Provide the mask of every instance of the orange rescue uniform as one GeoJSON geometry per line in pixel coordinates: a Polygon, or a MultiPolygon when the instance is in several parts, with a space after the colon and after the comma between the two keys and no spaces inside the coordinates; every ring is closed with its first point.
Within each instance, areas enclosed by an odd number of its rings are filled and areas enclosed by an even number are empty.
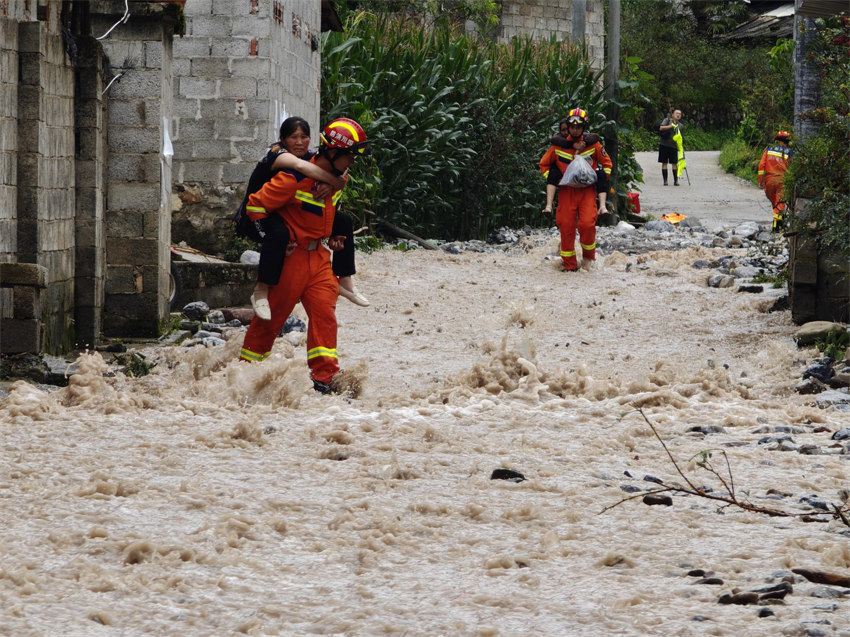
{"type": "Polygon", "coordinates": [[[269,287],[268,299],[273,319],[266,321],[254,317],[247,331],[239,359],[250,361],[263,361],[270,355],[274,341],[297,302],[301,302],[308,317],[307,346],[308,365],[313,379],[327,384],[339,370],[337,351],[337,325],[335,310],[338,293],[338,282],[332,271],[329,252],[322,243],[322,239],[330,236],[335,213],[335,204],[342,192],[340,191],[325,199],[316,199],[313,195],[318,182],[294,170],[285,170],[279,172],[257,192],[249,196],[246,209],[248,215],[254,221],[270,214],[279,214],[289,227],[290,239],[298,244],[294,252],[285,259],[279,284],[269,287]]]}
{"type": "MultiPolygon", "coordinates": [[[[583,259],[591,261],[595,259],[597,207],[596,200],[597,191],[595,185],[577,188],[559,185],[556,221],[560,231],[561,239],[560,255],[567,271],[577,270],[577,261],[575,247],[575,238],[577,230],[582,251],[583,259]]],[[[563,175],[570,162],[574,159],[576,151],[572,148],[564,148],[552,145],[546,152],[538,164],[543,176],[548,176],[550,169],[557,169],[563,175]]],[[[587,159],[595,171],[601,165],[607,177],[611,177],[612,163],[600,142],[596,142],[578,153],[587,159]]],[[[576,142],[580,139],[567,135],[568,142],[576,142]]]]}
{"type": "Polygon", "coordinates": [[[766,148],[763,154],[758,167],[758,174],[759,186],[763,188],[773,207],[773,227],[775,231],[782,225],[786,203],[784,199],[783,186],[784,176],[790,160],[791,152],[787,145],[781,143],[766,148]]]}

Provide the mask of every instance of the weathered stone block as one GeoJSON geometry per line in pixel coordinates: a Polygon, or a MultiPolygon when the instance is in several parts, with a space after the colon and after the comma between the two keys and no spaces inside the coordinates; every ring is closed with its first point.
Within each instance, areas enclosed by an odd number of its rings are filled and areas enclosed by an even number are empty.
{"type": "MultiPolygon", "coordinates": [[[[0,113],[8,115],[16,115],[18,112],[18,86],[17,82],[13,83],[0,83],[0,113]]],[[[17,64],[15,64],[15,68],[17,68],[17,64]]],[[[17,80],[17,75],[15,77],[17,80]]]]}
{"type": "Polygon", "coordinates": [[[218,87],[217,80],[208,78],[190,77],[183,77],[178,80],[179,92],[183,98],[191,98],[214,99],[218,97],[218,87]]]}
{"type": "MultiPolygon", "coordinates": [[[[13,152],[0,152],[0,184],[5,185],[15,185],[17,182],[17,155],[13,152]]],[[[12,141],[12,149],[16,141],[16,129],[14,134],[0,120],[0,139],[12,141]]]]}
{"type": "Polygon", "coordinates": [[[107,272],[105,284],[105,291],[107,295],[118,294],[133,294],[137,292],[136,282],[135,267],[130,265],[123,265],[121,266],[111,266],[107,268],[107,272]]]}
{"type": "Polygon", "coordinates": [[[143,98],[161,95],[162,75],[161,70],[151,70],[135,68],[131,70],[127,70],[120,80],[114,83],[111,87],[109,93],[110,97],[117,99],[143,98]]]}
{"type": "Polygon", "coordinates": [[[160,183],[125,183],[110,181],[108,195],[108,207],[110,211],[119,210],[134,210],[159,209],[160,183]]]}
{"type": "Polygon", "coordinates": [[[233,18],[231,26],[231,36],[236,37],[268,38],[270,34],[270,21],[266,20],[259,20],[254,16],[249,16],[247,11],[241,16],[233,18]]]}
{"type": "Polygon", "coordinates": [[[13,287],[13,316],[18,319],[39,319],[42,315],[41,295],[38,287],[23,285],[19,285],[13,287]]]}
{"type": "Polygon", "coordinates": [[[228,15],[209,15],[205,16],[197,16],[192,19],[187,29],[192,36],[212,36],[213,39],[226,39],[221,36],[228,36],[231,32],[231,24],[232,18],[228,15]]]}
{"type": "Polygon", "coordinates": [[[0,263],[0,285],[5,286],[22,285],[43,288],[47,287],[48,273],[46,268],[40,265],[33,263],[0,263]]]}
{"type": "Polygon", "coordinates": [[[0,353],[13,354],[27,352],[38,353],[42,351],[43,341],[43,327],[40,321],[35,319],[1,319],[0,324],[0,353]]]}
{"type": "MultiPolygon", "coordinates": [[[[136,100],[115,100],[110,102],[109,107],[110,126],[118,126],[140,128],[148,125],[144,101],[136,100]]],[[[156,119],[151,125],[158,127],[159,123],[156,119]]]]}
{"type": "Polygon", "coordinates": [[[233,77],[251,77],[260,80],[267,80],[270,76],[271,64],[271,60],[267,58],[251,57],[246,58],[233,58],[230,63],[233,77]]]}
{"type": "Polygon", "coordinates": [[[221,178],[222,166],[221,164],[209,161],[188,161],[181,163],[182,181],[187,182],[193,182],[209,184],[215,184],[219,182],[221,178]]]}
{"type": "Polygon", "coordinates": [[[179,121],[177,125],[177,130],[175,135],[175,139],[188,141],[193,140],[206,140],[215,138],[217,131],[217,122],[210,120],[200,119],[202,120],[188,119],[184,118],[179,121]]]}
{"type": "Polygon", "coordinates": [[[161,135],[160,126],[141,128],[131,128],[114,126],[110,120],[109,131],[110,150],[114,153],[129,153],[133,154],[150,153],[156,153],[160,151],[161,135]]]}
{"type": "Polygon", "coordinates": [[[191,60],[191,75],[194,77],[207,78],[226,78],[233,77],[229,68],[229,57],[206,57],[196,58],[191,60]]]}
{"type": "Polygon", "coordinates": [[[18,25],[18,49],[20,53],[28,53],[45,54],[45,48],[44,25],[39,22],[20,22],[18,25]]]}
{"type": "Polygon", "coordinates": [[[158,262],[158,242],[153,239],[138,239],[114,238],[110,236],[107,242],[107,261],[111,266],[124,265],[141,265],[158,262]]]}
{"type": "Polygon", "coordinates": [[[219,95],[222,97],[232,96],[241,99],[251,98],[257,96],[257,79],[248,77],[241,77],[239,78],[223,79],[219,81],[219,95]]]}
{"type": "Polygon", "coordinates": [[[241,185],[247,183],[253,169],[253,164],[247,161],[236,163],[228,163],[223,165],[222,170],[221,180],[223,184],[236,184],[241,185]]]}
{"type": "Polygon", "coordinates": [[[75,209],[77,218],[96,218],[102,210],[102,191],[100,188],[80,187],[76,187],[76,202],[75,209]]]}
{"type": "Polygon", "coordinates": [[[109,222],[109,233],[111,237],[115,238],[119,237],[124,238],[141,238],[145,236],[144,229],[144,213],[136,210],[119,210],[115,211],[110,211],[108,216],[109,222]]]}
{"type": "Polygon", "coordinates": [[[108,179],[112,182],[137,182],[154,183],[159,181],[160,175],[159,158],[158,154],[147,153],[145,154],[127,154],[112,156],[107,166],[108,170],[108,179]]]}
{"type": "Polygon", "coordinates": [[[144,63],[147,68],[159,69],[162,68],[163,62],[163,43],[160,41],[148,41],[144,43],[144,63]]]}
{"type": "Polygon", "coordinates": [[[251,7],[251,0],[212,0],[211,11],[206,12],[215,15],[250,15],[251,7]]]}
{"type": "Polygon", "coordinates": [[[77,280],[75,287],[75,306],[78,310],[81,307],[93,307],[97,304],[95,279],[89,277],[82,277],[77,280]]]}
{"type": "Polygon", "coordinates": [[[184,99],[182,95],[175,98],[172,106],[173,110],[173,114],[175,118],[184,118],[199,119],[201,118],[200,107],[200,100],[198,98],[184,99]]]}
{"type": "Polygon", "coordinates": [[[196,37],[188,35],[180,38],[175,38],[173,45],[173,54],[175,59],[184,58],[198,58],[210,55],[211,40],[210,36],[196,37]]]}
{"type": "Polygon", "coordinates": [[[232,160],[233,154],[231,142],[228,140],[204,139],[195,143],[194,150],[196,157],[208,160],[214,159],[219,160],[232,160]]]}
{"type": "MultiPolygon", "coordinates": [[[[214,38],[211,43],[211,51],[212,55],[231,57],[247,57],[251,56],[251,43],[253,38],[248,38],[246,35],[241,37],[219,38],[214,38]]],[[[259,50],[261,55],[268,55],[268,44],[265,49],[261,46],[259,50]]]]}

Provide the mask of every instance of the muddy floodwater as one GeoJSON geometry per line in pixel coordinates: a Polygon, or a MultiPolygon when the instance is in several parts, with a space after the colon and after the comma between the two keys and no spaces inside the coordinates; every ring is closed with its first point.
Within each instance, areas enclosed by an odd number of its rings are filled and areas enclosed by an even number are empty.
{"type": "Polygon", "coordinates": [[[0,403],[0,634],[13,636],[106,635],[220,636],[224,635],[671,636],[850,635],[850,605],[845,588],[815,584],[790,573],[795,568],[850,574],[849,528],[825,515],[815,521],[750,512],[694,495],[671,493],[672,505],[647,506],[641,496],[662,482],[684,484],[676,468],[707,493],[733,492],[741,501],[790,513],[818,513],[808,502],[840,503],[850,464],[831,434],[850,423],[847,411],[819,407],[793,390],[817,349],[797,349],[789,311],[769,312],[781,289],[754,294],[709,287],[693,262],[746,251],[700,247],[639,255],[607,254],[596,272],[563,273],[558,265],[556,239],[526,239],[515,250],[491,253],[383,250],[358,257],[358,286],[373,302],[365,309],[341,300],[338,307],[340,364],[361,392],[358,398],[317,395],[308,380],[304,341],[280,337],[269,360],[258,364],[238,363],[239,333],[218,348],[151,347],[143,351],[156,365],[148,377],[103,376],[107,366],[99,353],[84,355],[68,387],[52,392],[18,381],[0,403]],[[794,589],[776,604],[719,604],[721,595],[778,585],[785,579],[794,589]],[[499,467],[522,473],[525,481],[490,480],[499,467]],[[703,451],[725,482],[698,466],[703,451]],[[797,451],[813,444],[815,456],[797,451]]]}

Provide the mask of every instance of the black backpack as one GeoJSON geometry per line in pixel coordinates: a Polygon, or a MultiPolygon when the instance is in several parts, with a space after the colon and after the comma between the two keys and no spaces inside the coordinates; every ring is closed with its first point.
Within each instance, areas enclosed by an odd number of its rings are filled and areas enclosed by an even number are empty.
{"type": "Polygon", "coordinates": [[[245,197],[232,218],[236,235],[240,237],[249,239],[260,243],[265,235],[260,224],[252,221],[248,216],[246,210],[249,195],[260,190],[262,186],[272,178],[271,167],[278,156],[285,151],[280,144],[273,144],[262,159],[258,162],[250,176],[245,197]]]}

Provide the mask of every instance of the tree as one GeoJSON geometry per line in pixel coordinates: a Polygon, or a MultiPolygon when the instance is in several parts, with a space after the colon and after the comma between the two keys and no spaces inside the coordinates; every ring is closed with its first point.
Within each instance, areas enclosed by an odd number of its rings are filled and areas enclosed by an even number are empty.
{"type": "Polygon", "coordinates": [[[850,66],[847,61],[850,44],[850,17],[846,16],[808,21],[803,32],[805,47],[800,53],[804,58],[808,77],[801,87],[808,90],[805,99],[798,100],[798,107],[810,107],[799,113],[798,142],[784,182],[784,190],[790,197],[810,200],[804,215],[796,215],[792,223],[792,229],[805,236],[816,236],[822,248],[834,253],[846,262],[850,261],[850,105],[850,66]]]}

